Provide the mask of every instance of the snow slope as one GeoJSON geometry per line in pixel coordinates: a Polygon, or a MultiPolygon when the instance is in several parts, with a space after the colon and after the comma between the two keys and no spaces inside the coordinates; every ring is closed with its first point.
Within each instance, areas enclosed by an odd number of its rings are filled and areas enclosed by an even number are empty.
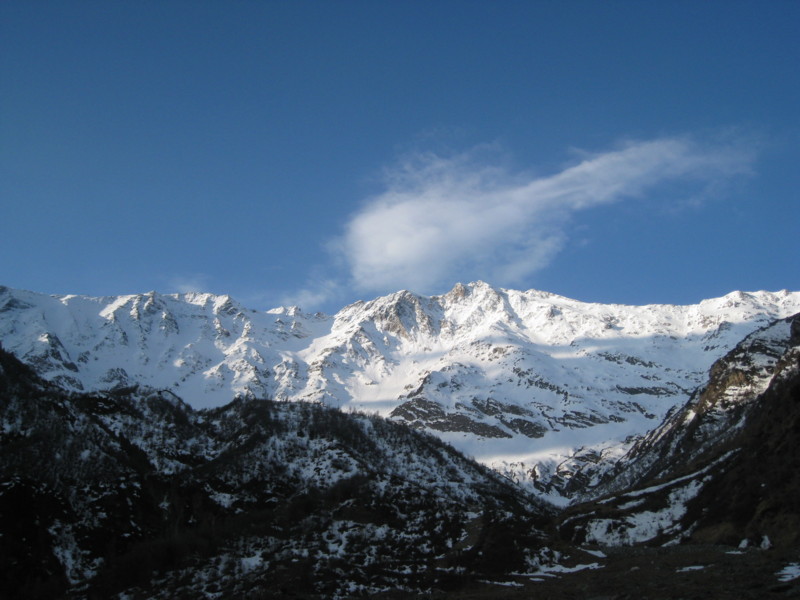
{"type": "Polygon", "coordinates": [[[114,297],[49,296],[0,287],[0,339],[5,347],[37,370],[42,376],[73,390],[94,391],[137,385],[169,390],[197,408],[223,405],[236,396],[311,401],[375,412],[433,432],[463,451],[516,479],[529,482],[558,502],[585,483],[587,467],[622,455],[634,439],[653,429],[672,408],[683,404],[705,378],[708,367],[748,334],[772,320],[800,312],[800,292],[737,292],[689,306],[660,305],[640,306],[589,304],[539,291],[503,290],[480,282],[456,286],[444,296],[423,297],[406,291],[345,307],[334,316],[304,313],[295,307],[256,313],[228,297],[208,294],[149,294],[114,297]]]}
{"type": "Polygon", "coordinates": [[[713,366],[707,383],[698,389],[688,402],[637,443],[588,496],[602,499],[571,507],[560,528],[568,540],[602,545],[673,544],[690,540],[704,544],[750,545],[794,547],[800,538],[800,510],[797,499],[800,488],[800,460],[796,451],[800,433],[800,315],[774,322],[747,337],[713,366]]]}

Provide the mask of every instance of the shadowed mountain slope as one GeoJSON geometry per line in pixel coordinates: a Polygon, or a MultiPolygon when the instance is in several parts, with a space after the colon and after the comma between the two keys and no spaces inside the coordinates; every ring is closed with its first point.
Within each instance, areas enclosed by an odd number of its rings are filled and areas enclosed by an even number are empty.
{"type": "Polygon", "coordinates": [[[475,578],[501,577],[513,571],[530,571],[553,560],[544,540],[550,512],[493,472],[465,458],[438,439],[376,417],[345,413],[319,405],[242,399],[216,409],[196,411],[168,392],[122,388],[109,395],[70,395],[43,380],[9,354],[0,350],[0,550],[4,566],[0,587],[4,597],[53,598],[67,593],[76,597],[103,598],[125,591],[128,598],[177,598],[221,594],[226,597],[271,597],[285,593],[310,598],[332,598],[399,588],[414,593],[432,589],[459,589],[475,578]]]}
{"type": "Polygon", "coordinates": [[[792,547],[800,542],[800,442],[800,315],[775,322],[749,336],[712,367],[708,384],[698,389],[689,402],[638,443],[591,494],[614,491],[603,499],[568,509],[561,530],[573,541],[612,545],[659,544],[682,541],[722,544],[792,547]]]}

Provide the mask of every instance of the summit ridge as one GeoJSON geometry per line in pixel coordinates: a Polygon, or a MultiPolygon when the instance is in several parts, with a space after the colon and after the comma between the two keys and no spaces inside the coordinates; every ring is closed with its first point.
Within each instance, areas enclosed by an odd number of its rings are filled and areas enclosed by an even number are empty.
{"type": "Polygon", "coordinates": [[[523,291],[495,288],[481,281],[458,285],[441,296],[422,296],[406,290],[344,307],[334,315],[310,314],[294,307],[261,312],[248,309],[228,296],[204,293],[160,294],[155,292],[111,297],[53,296],[0,287],[0,337],[3,347],[34,368],[40,376],[75,392],[99,392],[141,385],[171,392],[196,408],[221,406],[238,397],[311,402],[379,414],[432,433],[511,478],[531,486],[553,502],[563,504],[604,465],[615,461],[677,406],[682,406],[706,377],[708,369],[747,335],[775,320],[800,312],[800,292],[735,292],[693,305],[628,305],[587,303],[536,290],[523,291]]]}

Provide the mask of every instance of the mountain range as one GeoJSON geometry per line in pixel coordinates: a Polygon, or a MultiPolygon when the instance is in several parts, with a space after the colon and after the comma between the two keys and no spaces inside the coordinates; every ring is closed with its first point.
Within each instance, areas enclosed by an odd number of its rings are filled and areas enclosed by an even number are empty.
{"type": "Polygon", "coordinates": [[[479,282],[455,286],[447,295],[424,297],[405,291],[345,307],[334,315],[308,314],[295,307],[259,312],[243,307],[228,296],[205,294],[148,294],[111,297],[50,296],[0,287],[0,338],[4,347],[36,370],[45,379],[73,392],[103,392],[137,385],[171,392],[195,408],[222,406],[236,397],[318,402],[328,406],[378,414],[434,434],[466,454],[562,505],[584,492],[588,482],[688,398],[705,380],[709,367],[748,334],[773,320],[800,312],[800,292],[736,292],[691,306],[659,305],[633,306],[584,303],[544,292],[497,289],[479,282]]]}
{"type": "MultiPolygon", "coordinates": [[[[405,292],[347,306],[332,317],[287,307],[262,313],[243,308],[227,296],[153,293],[118,297],[49,296],[0,287],[1,409],[0,551],[7,566],[2,586],[26,597],[157,598],[190,597],[400,597],[488,585],[484,598],[541,589],[554,576],[580,578],[582,589],[598,589],[627,574],[639,555],[611,555],[608,548],[741,547],[739,555],[716,552],[717,572],[752,574],[762,555],[747,554],[751,548],[773,548],[783,565],[798,546],[800,479],[795,450],[800,411],[800,292],[736,292],[692,306],[587,304],[543,292],[503,290],[478,282],[429,298],[405,292]]],[[[636,561],[644,583],[677,578],[636,561]]]]}

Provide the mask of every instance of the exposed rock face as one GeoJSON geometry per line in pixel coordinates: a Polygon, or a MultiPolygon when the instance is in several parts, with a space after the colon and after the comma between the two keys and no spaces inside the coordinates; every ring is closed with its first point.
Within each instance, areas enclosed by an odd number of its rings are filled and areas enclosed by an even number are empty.
{"type": "Polygon", "coordinates": [[[676,469],[676,465],[691,465],[712,448],[719,449],[731,445],[726,443],[738,434],[757,406],[755,399],[768,388],[776,374],[783,371],[785,361],[789,360],[797,343],[796,332],[799,318],[795,316],[773,323],[751,334],[710,368],[708,382],[696,390],[684,406],[676,410],[659,426],[634,445],[600,487],[604,491],[626,487],[643,481],[667,477],[676,469]]]}
{"type": "Polygon", "coordinates": [[[602,500],[573,508],[561,529],[573,540],[611,545],[644,543],[657,544],[689,540],[707,543],[739,544],[743,540],[751,544],[769,543],[786,547],[800,542],[800,455],[795,451],[800,441],[800,314],[774,323],[752,334],[712,367],[707,385],[699,388],[690,401],[636,445],[589,495],[612,491],[616,493],[602,500]]]}
{"type": "Polygon", "coordinates": [[[676,407],[682,406],[696,387],[704,382],[708,368],[747,334],[773,320],[800,311],[800,293],[735,293],[692,306],[631,306],[587,304],[543,292],[495,289],[481,282],[461,285],[441,296],[424,297],[405,291],[345,307],[332,317],[306,314],[294,307],[261,312],[246,309],[227,296],[204,294],[149,294],[114,297],[48,296],[0,288],[0,336],[6,348],[35,368],[42,377],[77,392],[101,392],[138,385],[171,392],[198,408],[224,405],[235,397],[309,401],[379,413],[432,433],[559,503],[582,488],[676,407]]]}

